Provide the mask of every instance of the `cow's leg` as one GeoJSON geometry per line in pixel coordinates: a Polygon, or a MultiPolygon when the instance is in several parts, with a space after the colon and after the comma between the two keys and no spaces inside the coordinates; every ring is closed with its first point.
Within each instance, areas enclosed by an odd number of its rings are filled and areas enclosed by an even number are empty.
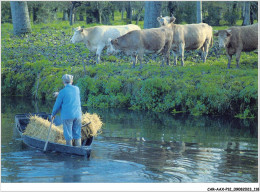
{"type": "Polygon", "coordinates": [[[165,66],[164,65],[165,59],[166,61],[166,57],[167,56],[163,55],[161,67],[165,66]]]}
{"type": "Polygon", "coordinates": [[[144,68],[143,67],[142,61],[143,59],[143,54],[137,54],[139,55],[140,65],[140,69],[144,68]]]}
{"type": "Polygon", "coordinates": [[[204,46],[204,50],[202,56],[204,57],[202,59],[205,64],[208,53],[210,42],[207,40],[204,46]]]}
{"type": "Polygon", "coordinates": [[[173,51],[174,59],[174,66],[178,65],[177,64],[177,61],[178,55],[176,51],[173,51]]]}
{"type": "Polygon", "coordinates": [[[166,61],[166,63],[169,67],[170,64],[170,60],[169,62],[170,58],[170,51],[168,51],[165,55],[164,53],[164,58],[162,62],[162,66],[164,66],[164,61],[166,61]]]}
{"type": "Polygon", "coordinates": [[[169,67],[170,64],[169,59],[169,54],[170,53],[166,54],[165,59],[166,59],[166,63],[169,67]]]}
{"type": "Polygon", "coordinates": [[[204,55],[205,47],[205,43],[201,48],[201,58],[204,62],[204,55]]]}
{"type": "Polygon", "coordinates": [[[229,69],[231,64],[232,56],[232,55],[227,54],[228,60],[228,64],[227,68],[229,69]]]}
{"type": "Polygon", "coordinates": [[[179,52],[181,56],[181,65],[184,66],[184,50],[185,44],[184,43],[180,43],[179,48],[179,52]]]}
{"type": "Polygon", "coordinates": [[[172,44],[173,43],[167,43],[164,48],[163,54],[164,56],[164,60],[162,64],[163,65],[164,65],[164,61],[166,60],[166,64],[169,65],[170,51],[172,44]]]}
{"type": "Polygon", "coordinates": [[[133,64],[132,68],[135,68],[135,64],[137,63],[137,55],[133,54],[131,57],[133,62],[133,64]]]}
{"type": "Polygon", "coordinates": [[[96,62],[99,63],[100,63],[100,56],[104,47],[105,46],[101,46],[97,48],[96,54],[97,58],[96,62]]]}
{"type": "Polygon", "coordinates": [[[235,67],[239,68],[239,63],[241,54],[241,50],[237,50],[236,55],[236,62],[237,66],[235,67]]]}
{"type": "MultiPolygon", "coordinates": [[[[162,56],[162,62],[161,67],[165,66],[164,65],[165,60],[167,63],[167,52],[166,54],[164,49],[163,51],[162,56]]],[[[167,64],[168,66],[168,63],[167,64]]]]}

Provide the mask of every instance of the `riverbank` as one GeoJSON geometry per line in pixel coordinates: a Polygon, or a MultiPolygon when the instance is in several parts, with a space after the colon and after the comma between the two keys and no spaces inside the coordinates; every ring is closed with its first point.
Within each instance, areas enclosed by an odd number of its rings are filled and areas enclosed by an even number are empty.
{"type": "Polygon", "coordinates": [[[57,24],[33,26],[33,31],[31,35],[20,38],[12,36],[11,24],[2,24],[2,38],[1,85],[2,95],[8,96],[15,95],[29,96],[35,99],[51,100],[53,92],[58,91],[62,88],[61,76],[66,73],[74,74],[74,84],[80,87],[82,104],[86,106],[105,108],[111,107],[118,108],[127,108],[135,110],[149,110],[158,112],[183,113],[189,113],[193,115],[229,115],[240,118],[257,118],[258,106],[258,55],[254,53],[245,53],[241,55],[240,69],[236,69],[234,59],[231,64],[232,69],[227,69],[227,59],[223,51],[219,50],[215,45],[210,50],[208,59],[205,64],[200,60],[199,51],[185,53],[185,67],[181,67],[179,61],[177,66],[168,66],[160,67],[161,63],[160,55],[153,61],[151,55],[145,57],[145,63],[143,68],[139,70],[139,64],[134,70],[129,56],[112,56],[102,55],[100,64],[95,64],[95,57],[81,44],[73,45],[69,41],[72,34],[70,26],[61,22],[57,24]]]}

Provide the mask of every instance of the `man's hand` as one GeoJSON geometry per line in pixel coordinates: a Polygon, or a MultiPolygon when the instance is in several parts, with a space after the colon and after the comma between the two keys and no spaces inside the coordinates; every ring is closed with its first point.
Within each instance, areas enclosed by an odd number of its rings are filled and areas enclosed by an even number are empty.
{"type": "Polygon", "coordinates": [[[54,95],[52,96],[56,98],[58,96],[59,92],[55,92],[52,94],[54,95]]]}
{"type": "Polygon", "coordinates": [[[51,120],[53,123],[55,116],[52,116],[51,114],[51,120]]]}

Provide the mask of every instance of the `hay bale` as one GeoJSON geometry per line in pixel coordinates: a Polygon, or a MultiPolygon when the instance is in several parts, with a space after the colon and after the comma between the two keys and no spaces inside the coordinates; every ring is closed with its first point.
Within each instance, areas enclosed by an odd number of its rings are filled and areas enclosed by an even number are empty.
{"type": "Polygon", "coordinates": [[[84,139],[88,138],[92,136],[96,136],[102,133],[101,128],[103,124],[100,118],[97,114],[91,114],[86,112],[86,113],[82,115],[82,129],[81,131],[82,139],[84,139]]]}
{"type": "MultiPolygon", "coordinates": [[[[47,138],[50,125],[49,121],[37,116],[30,116],[30,121],[24,133],[23,134],[28,136],[35,137],[42,140],[46,140],[47,138]]],[[[82,115],[82,125],[83,125],[81,130],[82,140],[83,140],[92,136],[96,136],[101,133],[101,128],[103,124],[98,115],[96,114],[94,114],[86,113],[82,115]]],[[[53,123],[52,125],[51,132],[49,140],[51,142],[63,144],[67,144],[66,143],[63,133],[63,125],[57,126],[56,127],[53,123]]]]}
{"type": "MultiPolygon", "coordinates": [[[[42,140],[46,140],[47,138],[50,125],[50,123],[49,121],[37,116],[31,116],[30,119],[30,121],[23,135],[25,135],[38,138],[42,140]]],[[[56,126],[53,124],[52,123],[51,131],[49,139],[50,142],[58,143],[65,143],[65,140],[63,134],[63,130],[62,126],[56,126]],[[63,141],[64,139],[64,142],[63,141]]]]}

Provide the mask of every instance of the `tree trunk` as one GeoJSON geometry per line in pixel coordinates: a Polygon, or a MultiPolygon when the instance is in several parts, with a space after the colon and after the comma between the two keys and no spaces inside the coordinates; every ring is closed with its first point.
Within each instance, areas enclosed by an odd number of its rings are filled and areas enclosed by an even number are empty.
{"type": "Polygon", "coordinates": [[[114,13],[114,9],[112,12],[112,20],[114,21],[115,20],[114,15],[115,17],[114,13]]]}
{"type": "Polygon", "coordinates": [[[253,7],[253,3],[251,3],[250,6],[250,23],[251,25],[254,24],[254,16],[253,7]]]}
{"type": "Polygon", "coordinates": [[[102,11],[100,10],[98,11],[99,15],[99,24],[102,24],[102,11]]]}
{"type": "Polygon", "coordinates": [[[74,6],[75,8],[74,4],[72,4],[70,10],[70,25],[73,25],[74,23],[74,6]]]}
{"type": "Polygon", "coordinates": [[[79,17],[79,21],[84,21],[84,18],[83,13],[80,13],[79,17]]]}
{"type": "Polygon", "coordinates": [[[161,13],[162,2],[158,1],[159,2],[153,1],[146,1],[145,4],[145,8],[144,25],[144,29],[150,28],[154,28],[159,27],[159,22],[158,24],[157,17],[158,17],[162,14],[161,13]]]}
{"type": "Polygon", "coordinates": [[[244,26],[247,25],[250,25],[250,3],[251,2],[248,1],[244,2],[244,10],[243,8],[244,12],[243,16],[244,14],[243,23],[242,25],[244,26]]]}
{"type": "Polygon", "coordinates": [[[128,22],[130,25],[132,22],[132,5],[131,1],[129,1],[127,7],[127,19],[129,19],[128,22]]]}
{"type": "Polygon", "coordinates": [[[197,23],[202,23],[202,1],[197,1],[197,23]]]}
{"type": "Polygon", "coordinates": [[[33,23],[36,23],[38,19],[37,14],[39,13],[37,13],[39,9],[35,7],[33,7],[33,23]]]}
{"type": "Polygon", "coordinates": [[[140,10],[139,8],[138,14],[137,12],[136,16],[137,14],[136,19],[137,17],[136,21],[136,25],[140,24],[139,23],[141,13],[143,9],[143,5],[140,10]]]}
{"type": "Polygon", "coordinates": [[[68,11],[67,10],[63,10],[63,21],[68,21],[69,19],[68,15],[68,11]]]}
{"type": "Polygon", "coordinates": [[[121,20],[123,20],[124,16],[124,9],[122,7],[121,14],[121,20]]]}
{"type": "Polygon", "coordinates": [[[19,35],[32,32],[31,31],[31,27],[30,22],[28,9],[27,2],[22,1],[16,2],[18,1],[12,1],[10,2],[11,8],[12,19],[14,35],[19,35]]]}
{"type": "Polygon", "coordinates": [[[78,1],[73,1],[71,2],[70,13],[70,25],[73,25],[75,20],[75,12],[74,14],[75,10],[74,12],[75,8],[76,8],[80,6],[81,6],[82,3],[78,1]]]}

